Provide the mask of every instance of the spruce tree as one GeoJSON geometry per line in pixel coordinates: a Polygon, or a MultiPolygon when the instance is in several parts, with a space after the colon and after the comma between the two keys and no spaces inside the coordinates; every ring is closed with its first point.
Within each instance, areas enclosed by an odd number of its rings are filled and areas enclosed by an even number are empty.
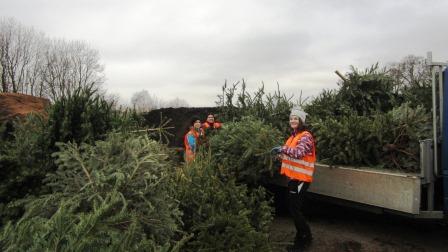
{"type": "Polygon", "coordinates": [[[95,145],[70,143],[58,143],[60,151],[54,154],[58,167],[55,173],[48,175],[45,182],[52,192],[39,197],[22,200],[26,203],[26,214],[15,224],[9,223],[4,229],[1,236],[2,250],[26,250],[39,251],[46,250],[69,251],[124,251],[155,251],[164,248],[174,248],[181,241],[183,236],[179,228],[181,213],[178,208],[178,202],[171,196],[173,188],[169,182],[169,174],[174,169],[168,158],[168,151],[158,143],[143,136],[138,137],[114,133],[109,135],[105,141],[97,141],[95,145]]]}

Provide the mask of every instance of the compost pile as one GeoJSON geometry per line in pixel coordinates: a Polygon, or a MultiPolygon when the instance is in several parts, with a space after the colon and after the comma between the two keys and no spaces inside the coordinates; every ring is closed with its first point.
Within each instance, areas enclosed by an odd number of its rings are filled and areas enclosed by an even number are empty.
{"type": "Polygon", "coordinates": [[[0,122],[5,122],[3,121],[9,120],[16,117],[22,117],[30,113],[45,114],[45,109],[49,104],[49,100],[42,98],[32,96],[23,94],[13,93],[0,93],[0,122]]]}

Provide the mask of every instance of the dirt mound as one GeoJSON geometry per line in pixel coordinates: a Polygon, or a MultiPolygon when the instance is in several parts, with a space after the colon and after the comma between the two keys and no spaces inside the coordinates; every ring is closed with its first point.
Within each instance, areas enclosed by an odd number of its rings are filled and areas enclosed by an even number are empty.
{"type": "Polygon", "coordinates": [[[0,123],[18,117],[22,117],[32,112],[42,114],[46,114],[45,108],[51,103],[48,99],[41,98],[23,94],[13,93],[0,93],[0,123]]]}
{"type": "MultiPolygon", "coordinates": [[[[183,147],[183,138],[189,128],[191,119],[195,116],[198,116],[202,122],[206,120],[208,113],[212,113],[216,115],[218,108],[214,107],[201,107],[197,108],[165,108],[154,110],[145,114],[144,116],[146,120],[149,127],[156,127],[160,125],[161,121],[171,120],[167,127],[175,127],[167,131],[174,135],[169,138],[169,146],[176,147],[183,147]]],[[[216,120],[219,121],[219,115],[216,120]]]]}

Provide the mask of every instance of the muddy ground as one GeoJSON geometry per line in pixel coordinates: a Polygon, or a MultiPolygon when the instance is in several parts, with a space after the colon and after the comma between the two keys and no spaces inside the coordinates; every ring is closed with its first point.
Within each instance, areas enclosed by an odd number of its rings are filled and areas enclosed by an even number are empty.
{"type": "MultiPolygon", "coordinates": [[[[439,221],[417,220],[406,217],[389,214],[384,214],[372,213],[338,205],[329,203],[324,200],[315,198],[311,195],[308,195],[307,204],[303,210],[308,220],[312,230],[314,238],[313,244],[305,251],[346,252],[355,252],[360,251],[364,252],[411,251],[443,251],[448,252],[448,228],[447,221],[439,221]]],[[[292,220],[287,212],[281,210],[277,210],[276,216],[271,227],[271,239],[274,251],[286,251],[286,247],[292,244],[295,233],[295,229],[292,220]]]]}

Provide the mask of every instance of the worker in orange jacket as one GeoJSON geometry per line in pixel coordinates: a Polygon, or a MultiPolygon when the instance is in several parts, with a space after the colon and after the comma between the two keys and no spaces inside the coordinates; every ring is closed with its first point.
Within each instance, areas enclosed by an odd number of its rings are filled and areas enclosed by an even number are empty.
{"type": "Polygon", "coordinates": [[[204,130],[211,129],[220,129],[222,126],[222,124],[218,122],[215,121],[215,118],[213,114],[208,114],[206,121],[202,124],[202,126],[204,130]]]}
{"type": "Polygon", "coordinates": [[[185,134],[184,138],[185,154],[185,161],[188,163],[194,160],[196,154],[198,150],[201,143],[201,141],[204,136],[204,132],[202,128],[201,127],[201,122],[199,118],[197,117],[193,117],[191,121],[190,127],[189,131],[185,134]]]}
{"type": "Polygon", "coordinates": [[[289,123],[292,129],[292,133],[283,146],[279,146],[272,149],[273,153],[278,154],[282,162],[280,173],[289,178],[288,186],[289,192],[288,196],[289,206],[289,210],[293,218],[296,229],[296,234],[293,246],[289,246],[289,251],[299,251],[310,245],[312,241],[312,236],[310,228],[305,219],[301,211],[301,207],[304,199],[304,195],[313,179],[313,175],[315,167],[316,156],[315,151],[315,143],[312,135],[305,124],[307,114],[300,108],[293,108],[290,114],[289,123]]]}

